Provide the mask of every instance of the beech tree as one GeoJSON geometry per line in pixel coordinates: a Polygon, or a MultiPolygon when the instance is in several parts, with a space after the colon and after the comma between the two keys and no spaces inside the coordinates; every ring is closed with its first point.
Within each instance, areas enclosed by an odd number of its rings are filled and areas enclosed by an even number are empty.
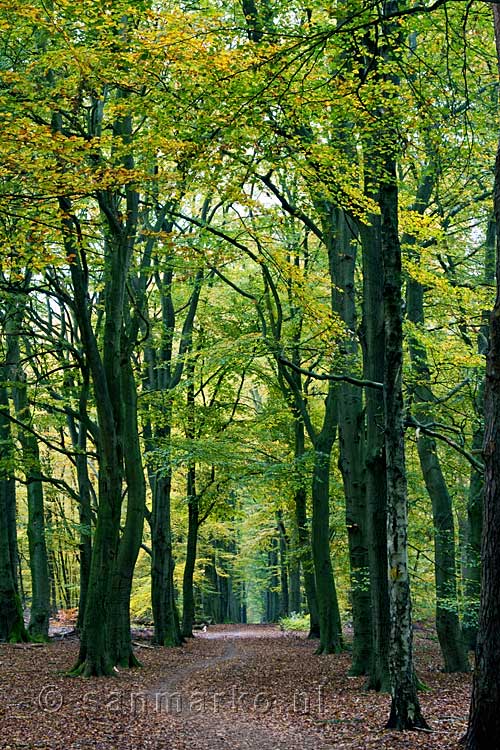
{"type": "MultiPolygon", "coordinates": [[[[500,391],[500,213],[500,145],[497,149],[494,176],[493,202],[496,228],[496,298],[489,322],[490,341],[487,357],[487,366],[485,384],[485,427],[483,448],[485,467],[483,522],[481,549],[482,572],[481,579],[481,596],[476,651],[476,658],[468,728],[465,740],[466,750],[481,750],[487,747],[500,747],[500,680],[496,663],[500,646],[500,593],[499,589],[500,573],[500,504],[498,494],[499,483],[498,470],[499,463],[500,391]]],[[[493,14],[498,63],[500,70],[500,9],[496,3],[493,8],[493,14]]]]}

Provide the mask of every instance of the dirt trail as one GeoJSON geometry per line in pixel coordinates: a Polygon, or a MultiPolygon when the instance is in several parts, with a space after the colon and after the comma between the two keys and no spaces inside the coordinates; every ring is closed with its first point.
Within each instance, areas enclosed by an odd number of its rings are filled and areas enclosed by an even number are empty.
{"type": "Polygon", "coordinates": [[[51,644],[25,645],[0,644],[0,750],[174,750],[388,750],[455,750],[467,727],[470,692],[470,676],[442,674],[440,652],[434,640],[416,638],[416,664],[419,675],[430,689],[421,695],[422,708],[433,732],[403,733],[386,731],[385,725],[390,705],[389,696],[364,691],[365,677],[349,677],[350,652],[317,657],[314,642],[269,626],[215,626],[191,640],[181,649],[152,647],[149,630],[134,631],[138,655],[144,666],[139,670],[118,670],[114,678],[70,679],[66,675],[78,656],[77,638],[59,638],[51,644]]]}
{"type": "Polygon", "coordinates": [[[167,712],[177,725],[176,738],[185,741],[185,735],[189,736],[191,750],[333,750],[333,745],[323,742],[316,733],[312,735],[302,729],[287,727],[286,718],[278,711],[280,721],[276,721],[275,697],[269,694],[270,688],[278,689],[276,682],[270,686],[264,679],[259,691],[246,689],[244,682],[246,671],[259,669],[260,642],[285,638],[284,633],[272,628],[247,626],[213,630],[197,634],[194,646],[193,660],[166,674],[149,693],[154,709],[161,721],[161,714],[167,712]],[[202,656],[204,650],[210,646],[211,656],[202,656]]]}

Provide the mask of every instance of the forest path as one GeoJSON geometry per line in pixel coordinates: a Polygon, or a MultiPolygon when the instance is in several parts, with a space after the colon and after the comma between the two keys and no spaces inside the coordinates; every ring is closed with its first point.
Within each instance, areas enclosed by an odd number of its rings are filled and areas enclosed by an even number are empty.
{"type": "Polygon", "coordinates": [[[304,694],[290,697],[280,695],[278,672],[265,670],[270,664],[265,652],[273,653],[278,639],[291,639],[277,629],[263,626],[231,626],[200,633],[188,644],[189,660],[165,674],[149,694],[155,712],[161,720],[161,715],[167,713],[176,726],[176,740],[185,741],[188,737],[191,750],[333,750],[333,745],[323,742],[316,732],[310,732],[305,728],[288,726],[287,714],[309,709],[306,703],[311,700],[304,694]],[[259,680],[255,685],[249,675],[255,675],[259,680]]]}
{"type": "Polygon", "coordinates": [[[448,675],[441,672],[441,659],[436,641],[427,637],[416,637],[417,672],[430,689],[420,695],[425,715],[434,731],[404,733],[387,731],[384,727],[390,707],[389,696],[364,691],[365,677],[349,677],[350,653],[316,657],[315,644],[301,635],[285,633],[273,626],[213,626],[178,649],[152,647],[150,629],[135,629],[133,633],[142,669],[118,670],[113,678],[68,678],[67,673],[77,659],[79,644],[76,637],[58,638],[47,644],[0,644],[0,750],[236,750],[438,750],[455,750],[466,728],[470,699],[470,675],[448,675]]]}

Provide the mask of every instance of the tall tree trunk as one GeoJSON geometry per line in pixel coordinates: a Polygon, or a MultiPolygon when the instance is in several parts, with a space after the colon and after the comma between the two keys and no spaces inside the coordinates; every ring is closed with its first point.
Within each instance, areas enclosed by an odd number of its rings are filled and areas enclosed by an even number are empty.
{"type": "Polygon", "coordinates": [[[16,563],[17,547],[13,542],[12,536],[9,531],[10,521],[16,501],[14,478],[12,472],[12,443],[9,414],[9,405],[7,389],[5,384],[7,380],[7,373],[4,365],[0,363],[0,641],[18,642],[28,640],[28,635],[25,629],[20,599],[17,589],[16,570],[16,563]]]}
{"type": "Polygon", "coordinates": [[[87,431],[85,425],[80,423],[79,427],[77,444],[79,452],[76,458],[76,466],[79,500],[80,539],[79,544],[80,562],[78,618],[77,625],[78,630],[82,629],[86,604],[91,565],[92,547],[92,519],[91,496],[86,450],[87,442],[87,431]]]}
{"type": "MultiPolygon", "coordinates": [[[[93,326],[88,301],[88,273],[85,248],[78,218],[72,211],[71,201],[65,197],[59,197],[63,238],[67,257],[71,258],[70,269],[73,288],[74,310],[92,381],[99,428],[97,447],[99,469],[98,490],[99,501],[86,605],[78,659],[73,671],[84,676],[112,674],[115,648],[110,642],[110,626],[113,613],[110,608],[113,577],[117,560],[124,474],[123,416],[121,371],[125,354],[122,345],[127,283],[137,232],[139,197],[131,185],[125,185],[124,198],[110,190],[98,191],[97,198],[102,217],[106,224],[104,236],[104,320],[102,328],[102,352],[93,326]]],[[[132,118],[126,115],[116,119],[113,128],[114,135],[123,148],[122,165],[125,170],[134,170],[134,161],[130,146],[132,135],[132,118]]],[[[53,115],[53,130],[60,132],[62,125],[60,115],[53,115]]],[[[124,104],[128,95],[125,91],[117,90],[117,96],[124,104]]]]}
{"type": "MultiPolygon", "coordinates": [[[[209,588],[203,594],[203,603],[204,615],[208,617],[212,622],[217,623],[222,622],[222,618],[218,585],[218,578],[216,564],[216,553],[214,548],[211,558],[205,565],[204,576],[209,588]]],[[[216,547],[216,541],[213,539],[212,547],[216,547]]]]}
{"type": "Polygon", "coordinates": [[[96,337],[91,325],[87,303],[87,284],[83,261],[79,254],[81,250],[73,235],[75,218],[71,216],[71,207],[66,200],[61,200],[61,208],[65,213],[63,224],[68,250],[76,259],[71,266],[71,270],[75,296],[75,311],[83,343],[86,349],[92,378],[100,431],[97,447],[99,469],[98,490],[99,503],[95,533],[86,609],[84,617],[79,657],[74,672],[85,676],[111,674],[114,666],[109,649],[109,633],[111,584],[118,547],[123,478],[123,448],[121,434],[120,343],[125,283],[128,266],[128,253],[124,246],[107,252],[111,266],[109,270],[112,281],[107,289],[103,359],[100,355],[96,337]]]}
{"type": "MultiPolygon", "coordinates": [[[[372,653],[372,627],[367,534],[365,470],[364,459],[365,425],[362,392],[360,388],[343,382],[339,387],[338,408],[339,438],[339,467],[342,474],[346,506],[346,524],[348,536],[351,583],[351,593],[353,624],[353,638],[351,675],[363,675],[369,672],[372,653]]],[[[354,333],[357,329],[357,321],[355,297],[356,238],[350,228],[344,210],[332,208],[335,232],[329,232],[332,238],[329,249],[336,286],[334,294],[334,305],[345,325],[348,337],[341,344],[347,371],[355,367],[358,357],[358,345],[354,333]]]]}
{"type": "Polygon", "coordinates": [[[130,600],[133,575],[142,540],[146,497],[145,483],[137,418],[137,396],[136,385],[130,357],[126,357],[121,369],[121,387],[123,410],[123,436],[125,476],[127,489],[127,509],[124,529],[119,544],[111,592],[111,606],[112,616],[109,628],[110,648],[113,663],[122,667],[134,667],[140,665],[132,650],[130,619],[130,600]]]}
{"type": "MultiPolygon", "coordinates": [[[[48,640],[48,635],[50,608],[50,594],[49,575],[45,532],[44,495],[41,474],[39,447],[37,438],[31,431],[32,417],[29,404],[26,377],[21,365],[20,340],[22,336],[22,327],[25,311],[26,298],[24,294],[20,299],[12,298],[5,329],[7,344],[7,365],[12,383],[12,393],[16,416],[20,424],[19,435],[23,461],[23,470],[27,484],[29,557],[32,589],[30,620],[28,630],[33,639],[43,641],[48,640]]],[[[29,283],[29,273],[25,281],[29,283]]]]}
{"type": "MultiPolygon", "coordinates": [[[[384,437],[384,404],[382,391],[369,388],[365,392],[366,428],[365,457],[366,506],[366,518],[372,618],[372,653],[367,686],[372,690],[390,692],[388,652],[388,635],[390,623],[387,571],[387,505],[386,460],[384,437]]],[[[384,338],[383,273],[380,228],[380,217],[372,215],[370,225],[359,225],[362,246],[363,286],[363,315],[361,335],[363,354],[363,373],[365,378],[380,383],[384,381],[384,338]]],[[[373,197],[373,190],[368,193],[373,197]]]]}
{"type": "MultiPolygon", "coordinates": [[[[320,643],[316,653],[323,654],[338,653],[343,649],[341,623],[335,583],[331,561],[329,531],[329,487],[331,452],[335,435],[335,424],[327,425],[325,420],[324,429],[314,442],[314,461],[312,491],[312,554],[315,574],[316,592],[319,611],[320,633],[320,643]]],[[[328,400],[334,400],[333,388],[329,387],[328,400]]],[[[328,414],[331,410],[327,407],[324,412],[328,414]]]]}
{"type": "MultiPolygon", "coordinates": [[[[45,535],[43,485],[36,467],[27,477],[28,485],[27,489],[28,505],[28,537],[30,557],[30,565],[32,585],[32,594],[30,618],[28,629],[31,637],[39,642],[48,640],[50,605],[50,588],[47,553],[45,535]]],[[[35,456],[34,460],[39,462],[38,445],[34,452],[35,456]]],[[[33,455],[33,444],[28,451],[33,455]]]]}
{"type": "Polygon", "coordinates": [[[279,557],[278,553],[279,549],[279,543],[276,537],[273,535],[270,541],[270,547],[267,553],[267,569],[268,579],[266,591],[266,604],[265,621],[269,623],[274,623],[278,621],[280,614],[280,606],[279,587],[280,583],[279,574],[279,557]]]}
{"type": "Polygon", "coordinates": [[[289,562],[289,605],[290,613],[300,613],[301,609],[301,569],[300,562],[296,557],[297,553],[295,549],[292,548],[291,554],[291,558],[289,562]]]}
{"type": "Polygon", "coordinates": [[[408,561],[407,534],[407,487],[405,457],[402,380],[403,355],[401,253],[398,229],[398,193],[395,162],[387,158],[386,170],[380,186],[381,233],[384,281],[383,285],[385,346],[384,390],[385,440],[387,463],[388,537],[389,589],[390,611],[390,640],[389,663],[391,682],[391,710],[387,727],[402,730],[427,727],[420,709],[413,663],[411,603],[408,561]]]}
{"type": "MultiPolygon", "coordinates": [[[[160,469],[148,466],[148,476],[152,499],[151,526],[151,597],[154,627],[154,641],[160,645],[167,646],[178,646],[183,644],[175,598],[173,576],[175,565],[173,557],[171,519],[171,493],[172,471],[168,456],[170,447],[172,408],[170,394],[167,395],[164,407],[166,424],[153,430],[150,420],[146,419],[143,429],[147,451],[151,451],[153,447],[161,446],[165,450],[166,460],[165,465],[160,469]]],[[[157,376],[151,373],[145,388],[154,390],[157,376]]],[[[150,363],[149,370],[155,369],[150,363]]]]}
{"type": "MultiPolygon", "coordinates": [[[[456,584],[455,536],[452,502],[442,470],[435,441],[424,434],[416,438],[420,464],[425,483],[432,505],[434,532],[434,564],[436,588],[436,627],[446,672],[468,672],[469,667],[459,620],[456,584]]],[[[414,390],[414,414],[418,421],[425,423],[429,420],[433,396],[430,386],[430,373],[427,362],[427,355],[423,344],[410,337],[410,355],[414,371],[418,382],[414,390]]],[[[424,291],[422,285],[410,278],[407,285],[407,317],[412,323],[422,326],[424,322],[424,291]]]]}
{"type": "Polygon", "coordinates": [[[182,639],[176,607],[173,574],[175,568],[172,547],[171,512],[171,468],[169,467],[156,475],[154,484],[152,516],[152,566],[151,591],[155,642],[164,646],[178,646],[182,644],[182,639]]]}
{"type": "Polygon", "coordinates": [[[299,559],[302,566],[305,590],[310,619],[309,638],[319,638],[319,611],[317,599],[311,548],[311,542],[307,519],[307,495],[302,464],[305,452],[305,441],[304,426],[298,414],[295,413],[295,442],[296,488],[294,494],[294,507],[299,547],[299,559]]]}
{"type": "MultiPolygon", "coordinates": [[[[494,192],[494,208],[496,227],[496,297],[490,320],[490,344],[487,359],[485,391],[485,424],[484,447],[485,474],[481,558],[482,566],[480,611],[472,694],[468,728],[465,743],[467,750],[500,750],[500,671],[498,667],[498,655],[500,651],[500,140],[496,153],[494,192]]],[[[498,61],[500,66],[500,7],[494,4],[493,11],[498,61]]]]}
{"type": "MultiPolygon", "coordinates": [[[[28,631],[35,640],[48,640],[48,635],[50,608],[50,591],[48,561],[45,534],[44,499],[43,486],[41,477],[39,448],[36,436],[21,427],[19,435],[23,456],[24,471],[27,485],[28,517],[28,532],[29,554],[32,587],[31,610],[28,631]]],[[[16,363],[12,363],[16,371],[13,389],[17,417],[20,422],[29,426],[31,422],[31,418],[27,395],[25,375],[19,368],[19,357],[16,363]]]]}
{"type": "Polygon", "coordinates": [[[283,514],[281,510],[278,510],[277,515],[278,528],[280,533],[279,542],[280,579],[281,602],[280,607],[280,613],[282,617],[290,615],[290,606],[289,585],[288,568],[289,544],[283,519],[283,514]]]}
{"type": "Polygon", "coordinates": [[[148,453],[161,446],[166,457],[164,466],[160,469],[150,467],[148,472],[152,495],[151,536],[152,538],[151,591],[156,643],[167,646],[181,646],[182,637],[175,597],[173,575],[175,566],[172,547],[171,512],[171,496],[172,468],[168,457],[171,441],[172,395],[181,379],[185,363],[185,356],[192,344],[192,331],[204,275],[202,269],[196,273],[186,315],[181,329],[177,363],[173,366],[173,343],[176,332],[176,314],[173,299],[174,268],[168,265],[162,277],[159,268],[154,271],[161,302],[164,336],[159,352],[148,347],[145,354],[146,366],[144,389],[161,394],[164,400],[161,426],[155,426],[152,418],[146,420],[145,429],[148,453]]]}
{"type": "MultiPolygon", "coordinates": [[[[186,557],[183,578],[183,599],[182,632],[183,637],[193,637],[193,629],[195,617],[195,605],[193,583],[196,562],[199,522],[199,500],[196,487],[196,465],[194,460],[190,460],[187,473],[187,483],[188,527],[186,557]]],[[[186,437],[194,445],[196,434],[195,417],[194,360],[190,357],[187,367],[187,392],[186,396],[187,422],[186,437]]]]}
{"type": "Polygon", "coordinates": [[[240,588],[240,611],[239,622],[243,624],[247,624],[247,601],[246,586],[245,581],[241,581],[240,588]]]}
{"type": "Polygon", "coordinates": [[[87,414],[87,405],[89,390],[88,373],[85,368],[83,372],[83,382],[80,387],[79,408],[80,419],[78,423],[72,412],[67,414],[67,423],[73,446],[76,451],[75,464],[78,488],[80,529],[79,534],[79,590],[77,630],[82,631],[91,565],[92,543],[92,521],[91,486],[88,469],[87,445],[88,439],[88,433],[85,421],[87,414]]]}
{"type": "MultiPolygon", "coordinates": [[[[463,617],[463,630],[465,640],[469,648],[475,649],[477,634],[479,609],[481,569],[480,563],[481,553],[482,521],[484,482],[484,474],[473,467],[471,471],[467,509],[466,559],[467,557],[466,575],[464,584],[465,594],[465,603],[463,617]]],[[[495,283],[495,260],[496,222],[493,216],[489,222],[486,235],[484,271],[484,283],[492,287],[495,283]]],[[[472,451],[480,452],[484,439],[484,394],[485,384],[483,378],[478,387],[475,408],[475,423],[472,442],[472,451]]],[[[483,356],[487,355],[489,335],[489,313],[484,310],[482,323],[478,336],[478,353],[483,356]]]]}
{"type": "Polygon", "coordinates": [[[183,603],[182,634],[184,638],[193,637],[193,629],[195,617],[195,604],[193,586],[193,581],[196,561],[198,532],[199,526],[199,509],[198,498],[196,494],[195,471],[194,465],[188,466],[187,487],[188,515],[188,530],[186,556],[183,579],[183,603]]]}

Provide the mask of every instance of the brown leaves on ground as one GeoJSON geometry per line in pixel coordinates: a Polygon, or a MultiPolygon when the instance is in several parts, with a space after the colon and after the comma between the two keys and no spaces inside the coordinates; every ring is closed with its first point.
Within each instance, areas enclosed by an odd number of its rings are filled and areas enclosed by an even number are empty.
{"type": "Polygon", "coordinates": [[[83,679],[64,676],[76,659],[78,644],[75,639],[66,639],[46,645],[0,646],[0,750],[125,750],[322,750],[351,748],[434,749],[456,748],[465,730],[469,705],[470,677],[466,675],[446,675],[441,672],[438,646],[425,631],[417,641],[417,671],[429,689],[420,695],[423,712],[433,732],[389,732],[383,728],[389,712],[389,696],[364,691],[364,678],[349,678],[350,655],[314,656],[315,643],[268,626],[217,626],[189,641],[182,649],[151,648],[145,638],[138,641],[137,653],[143,664],[143,669],[118,672],[115,678],[83,679]]]}

